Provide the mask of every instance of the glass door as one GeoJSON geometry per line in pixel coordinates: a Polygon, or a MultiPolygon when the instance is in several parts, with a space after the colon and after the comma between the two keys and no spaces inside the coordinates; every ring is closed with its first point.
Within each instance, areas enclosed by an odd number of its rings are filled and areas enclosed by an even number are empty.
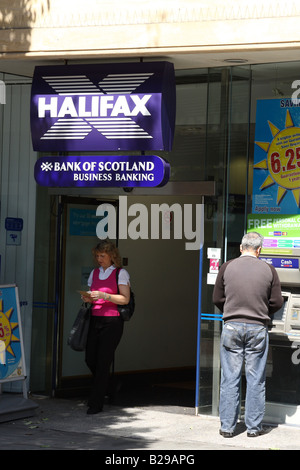
{"type": "Polygon", "coordinates": [[[209,69],[208,78],[205,166],[206,179],[216,181],[216,196],[205,198],[205,241],[203,255],[202,295],[200,337],[199,355],[198,359],[199,367],[198,373],[199,378],[197,413],[217,415],[219,402],[220,370],[220,337],[222,329],[222,322],[217,314],[220,313],[212,304],[213,283],[208,283],[209,263],[207,256],[207,248],[221,248],[221,263],[238,256],[240,241],[245,229],[245,214],[247,187],[249,132],[249,122],[251,71],[249,67],[234,67],[219,69],[209,69]]]}
{"type": "Polygon", "coordinates": [[[87,200],[83,198],[78,199],[72,198],[67,198],[63,203],[62,253],[61,262],[62,281],[60,289],[61,291],[61,312],[58,332],[59,332],[58,388],[62,390],[74,389],[84,387],[84,383],[88,381],[90,373],[85,363],[84,352],[74,352],[67,344],[68,336],[80,307],[82,303],[80,295],[78,291],[87,289],[87,283],[90,272],[96,267],[92,255],[92,249],[100,242],[96,235],[96,227],[100,220],[99,216],[96,216],[96,209],[102,203],[95,199],[87,200]]]}

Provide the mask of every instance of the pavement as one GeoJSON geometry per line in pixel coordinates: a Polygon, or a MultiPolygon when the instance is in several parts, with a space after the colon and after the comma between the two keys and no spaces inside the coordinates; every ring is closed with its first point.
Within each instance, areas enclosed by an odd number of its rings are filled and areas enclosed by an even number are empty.
{"type": "Polygon", "coordinates": [[[117,460],[137,456],[141,463],[147,464],[152,457],[151,463],[160,463],[169,464],[171,461],[155,462],[158,458],[170,459],[180,455],[183,463],[195,463],[193,459],[200,459],[198,450],[300,450],[300,428],[287,425],[279,425],[271,428],[267,434],[253,438],[248,438],[243,422],[239,423],[233,438],[225,438],[219,435],[219,418],[214,416],[196,415],[193,407],[167,406],[128,406],[106,405],[101,413],[94,415],[86,415],[87,406],[84,400],[74,398],[68,399],[34,396],[29,399],[35,406],[32,416],[9,420],[0,423],[0,450],[102,450],[100,455],[104,462],[113,464],[126,463],[134,467],[142,466],[135,462],[117,460]]]}

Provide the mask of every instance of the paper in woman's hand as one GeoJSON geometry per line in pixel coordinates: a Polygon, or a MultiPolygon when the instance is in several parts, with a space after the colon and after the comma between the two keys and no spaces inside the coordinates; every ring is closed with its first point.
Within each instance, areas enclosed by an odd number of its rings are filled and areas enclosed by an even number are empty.
{"type": "Polygon", "coordinates": [[[92,300],[91,293],[91,291],[78,291],[81,296],[86,298],[90,298],[88,299],[92,300]]]}

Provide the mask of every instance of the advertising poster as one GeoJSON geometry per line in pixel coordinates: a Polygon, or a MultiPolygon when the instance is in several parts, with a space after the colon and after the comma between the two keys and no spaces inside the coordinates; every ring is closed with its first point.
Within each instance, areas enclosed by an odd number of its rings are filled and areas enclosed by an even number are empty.
{"type": "Polygon", "coordinates": [[[252,213],[271,214],[300,214],[300,106],[291,99],[283,99],[257,100],[254,155],[253,178],[253,194],[252,213]]]}
{"type": "Polygon", "coordinates": [[[275,215],[249,214],[247,218],[247,232],[256,231],[264,236],[262,254],[287,255],[294,255],[300,253],[300,214],[290,215],[275,215]]]}
{"type": "Polygon", "coordinates": [[[9,286],[0,286],[0,383],[15,380],[24,379],[26,375],[24,357],[22,334],[18,293],[17,287],[14,284],[9,286]]]}

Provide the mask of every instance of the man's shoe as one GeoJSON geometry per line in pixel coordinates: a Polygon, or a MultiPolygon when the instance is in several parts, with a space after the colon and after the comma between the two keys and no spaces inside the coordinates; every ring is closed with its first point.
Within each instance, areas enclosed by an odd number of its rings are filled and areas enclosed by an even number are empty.
{"type": "Polygon", "coordinates": [[[271,431],[273,429],[270,427],[268,428],[262,428],[261,430],[257,431],[247,431],[247,437],[257,437],[265,434],[271,431]]]}
{"type": "Polygon", "coordinates": [[[219,434],[225,438],[229,438],[233,437],[234,433],[233,432],[223,431],[220,428],[219,433],[219,434]]]}

